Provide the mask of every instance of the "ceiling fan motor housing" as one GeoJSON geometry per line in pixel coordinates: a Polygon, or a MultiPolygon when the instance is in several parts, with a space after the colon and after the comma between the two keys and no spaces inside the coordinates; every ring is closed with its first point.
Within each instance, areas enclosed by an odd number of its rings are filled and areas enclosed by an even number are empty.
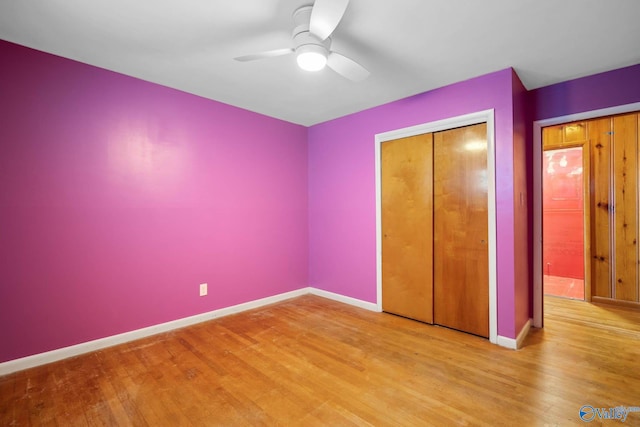
{"type": "Polygon", "coordinates": [[[329,53],[331,42],[330,38],[325,39],[324,41],[310,32],[309,29],[311,14],[313,6],[309,5],[298,8],[294,11],[293,16],[295,27],[293,31],[292,36],[295,46],[296,53],[302,53],[308,51],[312,51],[323,54],[326,57],[329,53]]]}

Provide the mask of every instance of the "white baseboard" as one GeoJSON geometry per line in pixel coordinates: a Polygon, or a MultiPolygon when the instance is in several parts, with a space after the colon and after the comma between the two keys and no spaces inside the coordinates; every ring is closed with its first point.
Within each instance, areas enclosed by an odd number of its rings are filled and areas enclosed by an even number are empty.
{"type": "Polygon", "coordinates": [[[532,319],[529,319],[525,324],[518,335],[516,339],[500,336],[497,337],[497,344],[504,347],[516,350],[521,348],[523,343],[529,332],[532,324],[532,319]]]}
{"type": "Polygon", "coordinates": [[[312,294],[372,311],[379,311],[376,304],[318,289],[307,287],[293,291],[212,311],[120,334],[46,352],[0,363],[0,376],[46,364],[94,351],[177,329],[229,315],[253,309],[308,294],[312,294]]]}
{"type": "MultiPolygon", "coordinates": [[[[0,376],[46,364],[94,351],[177,329],[229,315],[234,314],[297,297],[309,294],[315,295],[371,311],[382,312],[377,304],[311,287],[307,287],[293,291],[196,315],[124,333],[87,342],[46,352],[0,363],[0,376]]],[[[516,339],[499,336],[497,338],[497,345],[513,349],[519,349],[531,328],[531,318],[524,326],[516,339]]]]}
{"type": "Polygon", "coordinates": [[[311,293],[309,287],[297,290],[212,311],[128,332],[54,350],[0,363],[0,376],[46,364],[94,351],[143,338],[225,316],[275,303],[311,293]]]}
{"type": "Polygon", "coordinates": [[[311,287],[313,288],[309,288],[311,294],[315,295],[340,302],[350,305],[365,309],[371,311],[381,312],[377,304],[345,296],[331,292],[315,288],[311,287]]]}

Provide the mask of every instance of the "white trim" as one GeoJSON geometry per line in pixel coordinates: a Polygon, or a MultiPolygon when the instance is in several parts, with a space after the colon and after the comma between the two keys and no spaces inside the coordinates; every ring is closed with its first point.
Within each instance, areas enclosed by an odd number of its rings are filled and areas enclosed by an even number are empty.
{"type": "Polygon", "coordinates": [[[497,344],[501,346],[515,350],[522,348],[522,345],[530,330],[532,322],[532,319],[529,319],[525,324],[518,335],[516,339],[500,336],[498,336],[498,340],[497,344]]]}
{"type": "Polygon", "coordinates": [[[79,344],[0,363],[0,376],[30,368],[54,362],[86,353],[121,344],[203,322],[217,318],[253,309],[311,293],[310,287],[297,290],[224,308],[160,324],[79,344]]]}
{"type": "Polygon", "coordinates": [[[632,112],[640,110],[640,102],[596,110],[594,110],[536,121],[533,124],[533,278],[534,282],[533,297],[533,326],[539,328],[543,327],[543,302],[542,275],[543,269],[542,262],[542,128],[548,126],[571,122],[632,112]]]}
{"type": "Polygon", "coordinates": [[[497,325],[497,269],[496,256],[497,230],[496,221],[495,138],[494,109],[482,111],[383,133],[375,135],[375,174],[376,196],[376,265],[377,287],[377,310],[382,312],[382,264],[381,241],[381,187],[380,146],[382,142],[421,134],[441,131],[481,123],[487,123],[487,137],[488,205],[489,270],[489,339],[491,343],[498,344],[497,325]]]}
{"type": "Polygon", "coordinates": [[[371,311],[380,312],[381,310],[379,309],[377,304],[353,298],[327,291],[311,287],[309,293],[314,295],[329,299],[357,307],[371,311]]]}

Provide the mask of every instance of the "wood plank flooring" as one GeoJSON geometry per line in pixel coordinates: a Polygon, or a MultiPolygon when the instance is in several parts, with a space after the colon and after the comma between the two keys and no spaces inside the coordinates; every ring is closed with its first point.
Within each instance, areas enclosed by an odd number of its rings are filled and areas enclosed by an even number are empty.
{"type": "MultiPolygon", "coordinates": [[[[586,404],[599,408],[640,405],[640,311],[549,297],[545,299],[545,329],[532,331],[521,350],[515,351],[498,347],[481,338],[387,314],[370,312],[311,295],[5,376],[0,378],[0,426],[96,426],[217,426],[302,425],[447,426],[451,425],[524,426],[583,425],[578,410],[586,404]]],[[[640,425],[640,413],[630,413],[624,425],[640,425]]],[[[598,418],[590,425],[601,425],[598,418]]]]}

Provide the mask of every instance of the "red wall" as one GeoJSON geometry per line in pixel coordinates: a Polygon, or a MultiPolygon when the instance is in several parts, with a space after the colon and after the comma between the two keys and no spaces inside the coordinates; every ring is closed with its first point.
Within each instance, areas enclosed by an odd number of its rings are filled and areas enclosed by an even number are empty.
{"type": "Polygon", "coordinates": [[[544,152],[543,161],[543,262],[544,274],[549,275],[584,279],[583,234],[584,213],[583,192],[582,156],[582,148],[550,150],[544,152]]]}

